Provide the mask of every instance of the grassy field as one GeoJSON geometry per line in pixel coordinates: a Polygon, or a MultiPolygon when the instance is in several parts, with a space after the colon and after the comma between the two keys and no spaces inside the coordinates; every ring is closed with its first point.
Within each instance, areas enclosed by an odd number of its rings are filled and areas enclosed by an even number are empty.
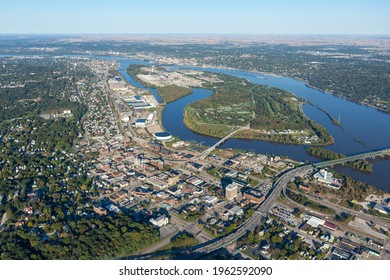
{"type": "Polygon", "coordinates": [[[162,251],[174,249],[174,248],[187,247],[194,245],[198,243],[196,239],[187,235],[181,235],[183,236],[179,236],[176,240],[173,240],[172,242],[165,246],[160,249],[162,251]]]}
{"type": "Polygon", "coordinates": [[[218,78],[224,82],[213,84],[213,95],[209,97],[190,104],[185,108],[184,121],[188,128],[196,132],[203,134],[221,138],[225,136],[233,130],[248,125],[250,129],[241,131],[232,137],[237,138],[254,139],[297,144],[306,142],[304,137],[316,136],[319,138],[315,143],[318,145],[331,144],[334,140],[325,129],[307,118],[303,113],[300,107],[301,100],[294,97],[291,93],[278,89],[260,85],[256,85],[242,79],[226,75],[220,75],[218,78]]]}

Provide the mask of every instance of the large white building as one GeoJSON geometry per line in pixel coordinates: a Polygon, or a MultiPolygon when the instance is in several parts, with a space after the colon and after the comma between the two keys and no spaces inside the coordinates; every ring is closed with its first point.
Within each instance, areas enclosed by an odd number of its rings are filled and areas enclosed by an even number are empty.
{"type": "Polygon", "coordinates": [[[387,205],[379,204],[377,203],[374,207],[374,209],[380,212],[380,213],[390,215],[390,207],[386,206],[387,205]]]}
{"type": "Polygon", "coordinates": [[[322,169],[312,176],[320,182],[327,184],[327,185],[337,189],[340,188],[340,180],[333,177],[333,174],[325,169],[322,169]]]}
{"type": "Polygon", "coordinates": [[[138,128],[139,127],[143,128],[144,126],[145,128],[148,123],[147,119],[137,119],[135,122],[135,126],[138,128]]]}
{"type": "Polygon", "coordinates": [[[216,196],[206,195],[203,199],[206,203],[213,204],[217,202],[218,200],[218,198],[216,196]]]}
{"type": "Polygon", "coordinates": [[[150,222],[154,225],[160,227],[161,227],[168,224],[169,223],[169,219],[165,215],[162,215],[158,216],[155,220],[154,218],[150,219],[150,222]]]}

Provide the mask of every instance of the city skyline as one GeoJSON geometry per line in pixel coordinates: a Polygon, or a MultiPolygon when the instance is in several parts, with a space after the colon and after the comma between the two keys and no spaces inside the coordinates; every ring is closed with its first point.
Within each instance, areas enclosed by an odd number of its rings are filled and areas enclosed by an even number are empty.
{"type": "Polygon", "coordinates": [[[390,20],[387,13],[390,9],[390,3],[382,0],[368,1],[314,1],[299,0],[293,3],[283,0],[269,2],[259,1],[214,1],[210,3],[206,1],[145,1],[141,3],[116,0],[109,3],[105,1],[77,1],[55,2],[43,0],[31,1],[20,0],[0,4],[3,15],[0,20],[0,33],[5,34],[142,34],[278,34],[316,34],[339,35],[347,34],[356,35],[389,35],[390,20]]]}

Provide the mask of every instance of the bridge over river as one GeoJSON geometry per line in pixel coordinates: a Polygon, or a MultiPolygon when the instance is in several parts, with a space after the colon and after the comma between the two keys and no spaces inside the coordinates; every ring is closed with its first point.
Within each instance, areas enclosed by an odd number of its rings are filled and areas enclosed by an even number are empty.
{"type": "Polygon", "coordinates": [[[385,156],[390,156],[390,148],[387,148],[383,149],[370,152],[353,155],[345,157],[339,159],[331,160],[324,161],[313,164],[314,167],[319,168],[324,167],[331,166],[357,160],[361,159],[372,158],[380,157],[385,156]]]}
{"type": "Polygon", "coordinates": [[[236,133],[242,130],[249,129],[250,129],[249,125],[248,125],[235,130],[230,133],[223,138],[221,139],[216,143],[215,144],[204,151],[199,155],[199,158],[203,160],[213,151],[219,146],[229,139],[230,138],[236,133]]]}

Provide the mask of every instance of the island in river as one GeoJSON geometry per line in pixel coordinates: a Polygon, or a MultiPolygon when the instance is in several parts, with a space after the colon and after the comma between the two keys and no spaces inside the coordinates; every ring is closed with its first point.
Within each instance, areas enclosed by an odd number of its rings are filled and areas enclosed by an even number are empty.
{"type": "Polygon", "coordinates": [[[189,104],[184,111],[184,123],[190,129],[198,133],[215,137],[222,138],[231,132],[240,128],[245,128],[234,134],[234,138],[252,139],[295,144],[304,144],[327,145],[331,144],[335,141],[325,128],[306,117],[303,112],[301,107],[304,100],[298,98],[286,91],[271,87],[252,83],[245,79],[223,74],[219,74],[187,69],[170,69],[166,67],[158,66],[145,67],[144,65],[129,65],[127,72],[144,85],[150,87],[157,88],[159,93],[163,92],[163,101],[170,102],[189,94],[187,89],[194,87],[212,89],[213,93],[210,97],[189,104]]]}

